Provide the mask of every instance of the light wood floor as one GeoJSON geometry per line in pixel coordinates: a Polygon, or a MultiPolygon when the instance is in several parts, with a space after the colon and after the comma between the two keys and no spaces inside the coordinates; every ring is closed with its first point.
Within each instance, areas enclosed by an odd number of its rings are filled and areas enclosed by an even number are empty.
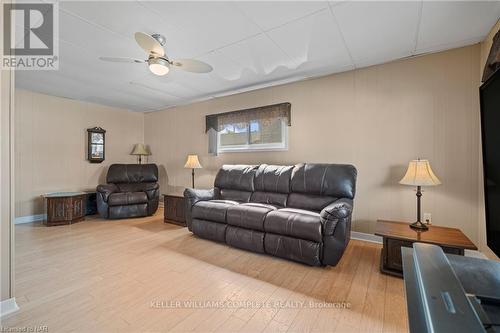
{"type": "Polygon", "coordinates": [[[16,298],[22,310],[1,322],[3,327],[47,326],[49,332],[192,332],[407,332],[407,316],[402,280],[379,274],[380,245],[352,240],[338,267],[311,267],[267,256],[244,251],[194,237],[186,228],[163,223],[161,209],[155,217],[115,221],[107,221],[95,218],[69,226],[45,227],[39,223],[16,225],[16,298]],[[191,307],[188,302],[179,307],[169,301],[198,301],[198,307],[191,307]],[[334,302],[348,304],[350,308],[331,308],[334,302]],[[202,301],[221,302],[212,305],[202,301]]]}

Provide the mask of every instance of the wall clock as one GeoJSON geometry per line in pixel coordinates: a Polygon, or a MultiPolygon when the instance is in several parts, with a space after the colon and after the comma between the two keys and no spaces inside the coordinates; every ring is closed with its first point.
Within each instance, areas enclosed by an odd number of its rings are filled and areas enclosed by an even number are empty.
{"type": "Polygon", "coordinates": [[[90,163],[102,163],[105,159],[105,130],[99,127],[96,127],[87,129],[88,135],[88,159],[90,163]]]}

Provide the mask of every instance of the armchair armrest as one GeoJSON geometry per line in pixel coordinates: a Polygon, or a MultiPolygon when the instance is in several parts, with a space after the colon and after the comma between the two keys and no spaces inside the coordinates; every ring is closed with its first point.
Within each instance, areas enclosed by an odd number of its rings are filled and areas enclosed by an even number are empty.
{"type": "Polygon", "coordinates": [[[148,200],[152,200],[160,198],[159,197],[159,184],[157,183],[145,183],[144,186],[143,191],[147,194],[148,200]]]}
{"type": "Polygon", "coordinates": [[[98,185],[96,189],[96,191],[100,193],[102,196],[104,201],[107,202],[109,197],[112,193],[117,192],[118,190],[117,186],[114,184],[107,184],[103,185],[98,185]]]}
{"type": "Polygon", "coordinates": [[[353,199],[342,198],[337,200],[326,207],[320,212],[320,218],[326,235],[333,235],[338,222],[345,219],[349,218],[351,216],[353,209],[353,199]]]}

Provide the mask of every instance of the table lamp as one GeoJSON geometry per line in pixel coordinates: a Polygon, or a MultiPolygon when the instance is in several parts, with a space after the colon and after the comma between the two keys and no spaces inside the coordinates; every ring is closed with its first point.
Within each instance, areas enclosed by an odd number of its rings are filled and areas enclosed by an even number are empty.
{"type": "Polygon", "coordinates": [[[197,169],[202,168],[197,155],[188,155],[187,160],[184,166],[184,168],[191,168],[192,170],[192,188],[196,187],[195,186],[194,180],[195,178],[195,173],[194,169],[197,169]]]}
{"type": "Polygon", "coordinates": [[[417,201],[417,221],[409,225],[411,228],[419,230],[427,230],[428,226],[421,222],[421,198],[422,194],[421,189],[422,186],[433,186],[441,184],[439,180],[433,172],[431,168],[428,160],[417,159],[410,161],[406,173],[399,183],[405,185],[416,186],[417,192],[416,191],[417,201]]]}
{"type": "Polygon", "coordinates": [[[141,164],[142,162],[142,156],[147,156],[151,155],[151,153],[146,147],[144,144],[138,143],[139,144],[135,144],[132,153],[131,151],[131,155],[137,155],[138,157],[138,164],[141,164]]]}

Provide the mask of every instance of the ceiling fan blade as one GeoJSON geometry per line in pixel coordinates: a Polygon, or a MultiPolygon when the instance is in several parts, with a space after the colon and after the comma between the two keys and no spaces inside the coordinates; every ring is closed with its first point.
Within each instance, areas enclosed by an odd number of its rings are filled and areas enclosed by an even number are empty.
{"type": "Polygon", "coordinates": [[[210,65],[204,62],[192,59],[179,59],[173,61],[173,65],[182,69],[186,71],[197,73],[207,73],[212,71],[213,67],[210,65]]]}
{"type": "Polygon", "coordinates": [[[144,63],[145,61],[146,60],[141,60],[129,58],[117,57],[99,57],[100,60],[111,62],[131,63],[144,63]]]}
{"type": "Polygon", "coordinates": [[[162,57],[166,54],[162,46],[156,39],[149,35],[145,33],[141,32],[136,32],[134,35],[136,41],[139,45],[142,48],[149,54],[153,54],[162,57]]]}

